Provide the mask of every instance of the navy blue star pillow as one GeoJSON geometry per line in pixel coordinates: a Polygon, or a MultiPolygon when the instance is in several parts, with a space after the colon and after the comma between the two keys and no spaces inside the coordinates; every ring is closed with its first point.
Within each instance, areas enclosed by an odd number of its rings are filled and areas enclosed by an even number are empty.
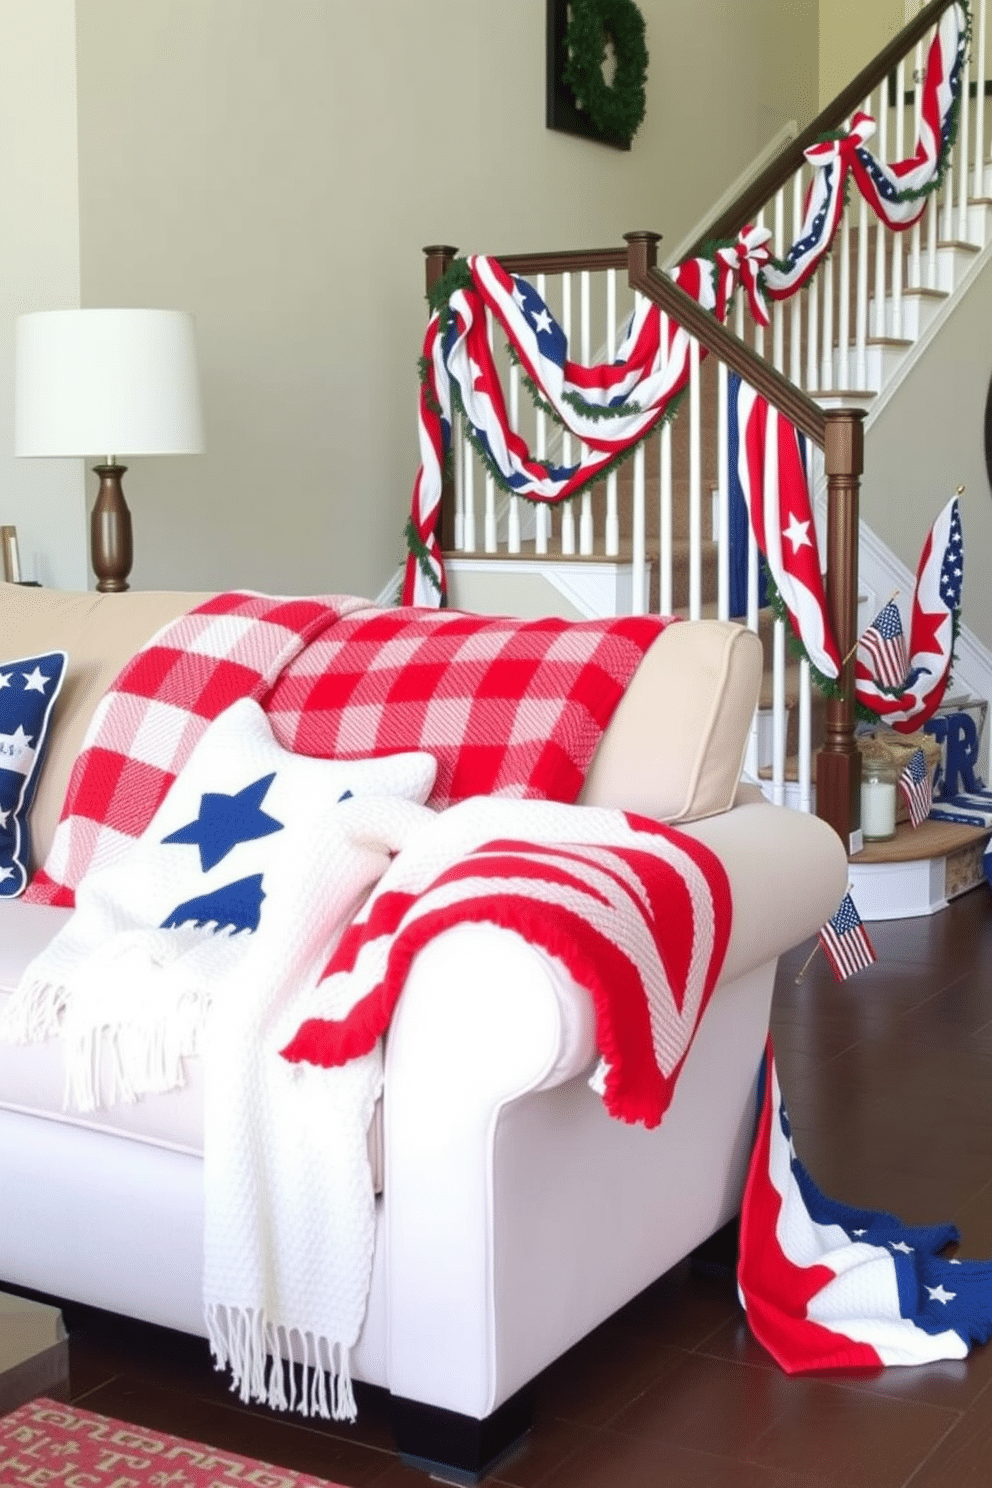
{"type": "Polygon", "coordinates": [[[28,882],[30,846],[28,820],[47,746],[51,713],[65,674],[67,655],[63,650],[7,662],[0,661],[0,897],[14,897],[22,893],[28,882]]]}

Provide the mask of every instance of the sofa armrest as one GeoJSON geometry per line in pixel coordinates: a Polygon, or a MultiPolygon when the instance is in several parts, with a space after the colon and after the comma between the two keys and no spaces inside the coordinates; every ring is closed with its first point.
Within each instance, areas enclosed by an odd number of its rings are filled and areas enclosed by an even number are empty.
{"type": "Polygon", "coordinates": [[[550,963],[511,931],[474,923],[446,931],[417,955],[392,1021],[386,1047],[383,1108],[384,1208],[388,1302],[388,1376],[391,1393],[482,1418],[491,1412],[494,1375],[493,1151],[499,1114],[507,1104],[590,1065],[595,1051],[591,1001],[576,988],[567,1014],[563,1006],[560,982],[550,963]]]}
{"type": "MultiPolygon", "coordinates": [[[[387,1039],[384,1090],[384,1229],[388,1298],[388,1380],[392,1393],[482,1418],[504,1398],[506,1340],[496,1338],[497,1295],[510,1244],[497,1245],[509,1179],[498,1161],[501,1130],[534,1098],[550,1101],[574,1086],[554,1157],[583,1188],[586,1157],[576,1121],[607,1119],[582,1080],[596,1056],[592,1001],[556,961],[511,932],[482,923],[448,929],[420,952],[413,963],[387,1039]]],[[[754,804],[695,824],[691,831],[717,850],[730,874],[736,910],[730,948],[713,1001],[730,985],[754,1004],[760,985],[769,988],[776,955],[814,933],[835,908],[846,883],[846,859],[836,834],[814,818],[767,804],[754,804]]],[[[633,1142],[666,1140],[664,1121],[656,1133],[609,1134],[628,1153],[633,1142]]],[[[766,1025],[763,1003],[749,1051],[752,1081],[766,1025]]],[[[587,1175],[593,1188],[597,1182],[594,1160],[587,1175]]]]}

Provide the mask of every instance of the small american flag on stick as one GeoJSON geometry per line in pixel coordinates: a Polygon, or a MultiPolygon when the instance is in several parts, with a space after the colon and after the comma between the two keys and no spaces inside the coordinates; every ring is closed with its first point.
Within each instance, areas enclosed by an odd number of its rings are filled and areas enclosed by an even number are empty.
{"type": "Polygon", "coordinates": [[[858,647],[863,654],[862,661],[873,674],[878,685],[889,688],[901,688],[909,671],[909,656],[900,611],[894,600],[890,599],[859,638],[858,647]]]}
{"type": "Polygon", "coordinates": [[[819,933],[819,941],[825,951],[836,981],[844,981],[858,971],[871,965],[876,959],[876,954],[849,892],[846,892],[836,912],[819,933]]]}
{"type": "Polygon", "coordinates": [[[911,824],[915,828],[928,817],[933,804],[932,793],[932,783],[923,748],[916,748],[900,773],[898,783],[908,808],[911,824]]]}

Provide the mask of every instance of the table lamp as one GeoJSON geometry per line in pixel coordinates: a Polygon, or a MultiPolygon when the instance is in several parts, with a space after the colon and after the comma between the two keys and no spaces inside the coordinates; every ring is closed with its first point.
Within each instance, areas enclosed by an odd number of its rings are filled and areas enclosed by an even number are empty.
{"type": "Polygon", "coordinates": [[[193,319],[186,312],[142,309],[74,309],[31,313],[18,318],[16,332],[15,385],[15,455],[86,457],[102,451],[104,462],[93,467],[100,483],[91,518],[91,558],[99,592],[126,591],[133,554],[131,517],[122,492],[123,466],[117,456],[197,453],[203,446],[193,319]]]}

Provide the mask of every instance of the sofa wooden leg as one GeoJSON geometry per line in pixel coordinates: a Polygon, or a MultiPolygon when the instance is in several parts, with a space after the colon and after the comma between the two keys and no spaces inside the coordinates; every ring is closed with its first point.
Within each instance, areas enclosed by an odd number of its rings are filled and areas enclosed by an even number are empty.
{"type": "Polygon", "coordinates": [[[390,1396],[390,1415],[398,1453],[406,1464],[453,1483],[472,1484],[479,1482],[520,1445],[532,1422],[533,1390],[525,1385],[484,1420],[397,1396],[390,1396]]]}

